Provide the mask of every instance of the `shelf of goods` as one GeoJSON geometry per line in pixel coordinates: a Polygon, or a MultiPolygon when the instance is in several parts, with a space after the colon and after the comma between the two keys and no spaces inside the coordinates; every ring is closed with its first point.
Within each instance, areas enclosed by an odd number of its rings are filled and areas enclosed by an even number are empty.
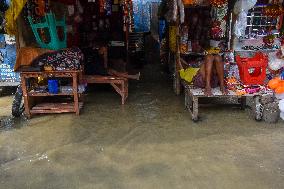
{"type": "Polygon", "coordinates": [[[25,113],[29,119],[33,114],[54,113],[61,113],[74,112],[78,116],[83,106],[83,102],[79,102],[79,98],[83,95],[78,92],[78,88],[79,78],[82,72],[81,70],[75,71],[69,71],[63,70],[65,71],[30,72],[21,72],[21,82],[23,93],[24,99],[25,113]],[[34,78],[39,78],[37,77],[50,78],[70,78],[72,81],[72,92],[62,92],[53,94],[48,92],[35,92],[30,90],[27,83],[29,79],[34,78]],[[48,98],[49,97],[56,97],[57,95],[61,99],[54,99],[52,98],[48,100],[48,102],[43,101],[42,97],[48,98]]]}

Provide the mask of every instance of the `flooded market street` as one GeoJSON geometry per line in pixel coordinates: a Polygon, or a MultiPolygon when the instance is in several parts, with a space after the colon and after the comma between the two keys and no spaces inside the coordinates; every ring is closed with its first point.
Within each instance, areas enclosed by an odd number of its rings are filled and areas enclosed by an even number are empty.
{"type": "Polygon", "coordinates": [[[158,70],[154,70],[152,75],[142,76],[142,81],[130,83],[129,98],[124,106],[120,105],[120,97],[111,90],[99,90],[89,93],[86,97],[84,109],[80,116],[69,114],[36,116],[29,120],[22,118],[16,119],[10,118],[10,109],[12,101],[12,96],[6,96],[0,97],[0,115],[1,119],[0,138],[0,188],[6,189],[45,188],[55,189],[90,188],[115,189],[154,188],[168,189],[179,188],[235,188],[260,189],[268,188],[279,189],[284,187],[284,122],[270,125],[264,122],[257,122],[250,118],[247,113],[234,106],[213,106],[201,110],[202,122],[193,123],[188,112],[184,110],[183,96],[176,97],[171,89],[171,84],[166,75],[160,74],[158,70]]]}

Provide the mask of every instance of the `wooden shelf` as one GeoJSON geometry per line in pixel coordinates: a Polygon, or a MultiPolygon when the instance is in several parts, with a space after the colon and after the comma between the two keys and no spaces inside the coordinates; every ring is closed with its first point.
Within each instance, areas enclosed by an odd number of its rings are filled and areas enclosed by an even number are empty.
{"type": "Polygon", "coordinates": [[[266,49],[252,50],[237,49],[236,48],[235,52],[255,52],[259,51],[264,52],[274,52],[280,49],[266,49]]]}
{"type": "MultiPolygon", "coordinates": [[[[29,91],[28,96],[35,96],[33,97],[38,96],[72,96],[74,95],[73,92],[67,93],[59,93],[55,94],[46,92],[47,93],[34,92],[30,92],[29,91]]],[[[78,93],[78,95],[82,95],[84,93],[78,93]]]]}
{"type": "MultiPolygon", "coordinates": [[[[74,107],[74,103],[72,102],[70,103],[41,103],[34,106],[30,111],[30,113],[34,114],[49,113],[61,113],[76,112],[75,108],[74,107]]],[[[79,102],[79,109],[82,109],[83,107],[83,102],[79,102]]]]}
{"type": "Polygon", "coordinates": [[[72,96],[75,94],[71,93],[60,93],[54,94],[46,92],[46,93],[33,92],[29,92],[28,95],[29,96],[72,96]]]}
{"type": "MultiPolygon", "coordinates": [[[[71,71],[65,70],[67,71],[58,71],[36,72],[21,72],[21,81],[24,99],[25,108],[25,112],[28,118],[31,118],[32,114],[47,113],[56,113],[75,112],[78,116],[83,105],[82,102],[79,102],[79,97],[83,94],[78,92],[78,84],[79,76],[83,73],[80,71],[71,71]],[[35,92],[29,91],[27,83],[30,78],[39,77],[39,76],[43,77],[66,78],[72,78],[72,92],[54,94],[46,92],[35,92]],[[57,99],[48,99],[55,103],[40,103],[35,97],[50,97],[53,96],[71,96],[72,102],[61,103],[57,103],[53,100],[59,100],[57,99]]],[[[66,98],[62,98],[62,100],[66,101],[66,98]]],[[[38,100],[44,100],[43,98],[38,100]]]]}
{"type": "Polygon", "coordinates": [[[67,77],[71,77],[75,74],[78,74],[82,72],[81,70],[77,71],[71,70],[67,70],[65,71],[52,71],[36,72],[21,72],[21,77],[23,74],[25,78],[30,78],[42,76],[40,77],[60,77],[62,78],[67,77]]]}

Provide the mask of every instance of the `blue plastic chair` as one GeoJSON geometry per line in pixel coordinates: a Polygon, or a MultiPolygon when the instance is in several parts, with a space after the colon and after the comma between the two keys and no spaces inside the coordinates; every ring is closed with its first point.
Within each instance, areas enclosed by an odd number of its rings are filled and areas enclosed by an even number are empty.
{"type": "Polygon", "coordinates": [[[52,13],[47,13],[44,18],[45,21],[44,21],[40,23],[33,23],[32,17],[28,15],[28,19],[35,37],[37,42],[40,46],[42,48],[44,48],[53,50],[57,50],[68,47],[67,46],[67,34],[66,27],[65,16],[62,20],[58,21],[56,19],[54,14],[52,13]],[[40,36],[38,32],[38,29],[47,29],[48,32],[50,36],[50,42],[44,42],[42,38],[40,36]],[[63,29],[63,39],[61,40],[59,39],[57,31],[57,27],[62,27],[63,29]]]}

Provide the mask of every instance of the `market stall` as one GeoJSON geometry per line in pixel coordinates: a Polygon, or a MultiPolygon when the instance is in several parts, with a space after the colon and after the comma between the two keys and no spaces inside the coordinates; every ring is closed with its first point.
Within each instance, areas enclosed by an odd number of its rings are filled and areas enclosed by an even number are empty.
{"type": "Polygon", "coordinates": [[[21,73],[21,84],[24,97],[25,109],[26,115],[30,118],[32,114],[41,113],[53,113],[74,112],[78,115],[83,104],[82,97],[88,83],[105,83],[110,84],[121,97],[121,103],[124,104],[128,95],[128,79],[139,79],[140,74],[129,75],[126,71],[126,66],[128,62],[128,34],[133,30],[132,15],[132,5],[130,0],[120,1],[112,0],[102,1],[68,0],[51,1],[45,0],[31,1],[33,0],[19,0],[12,2],[9,8],[6,12],[6,31],[16,36],[18,49],[15,70],[21,73]]]}
{"type": "MultiPolygon", "coordinates": [[[[282,29],[283,31],[282,16],[282,1],[263,1],[251,0],[245,1],[241,0],[235,1],[220,0],[200,1],[194,1],[187,0],[183,1],[166,1],[168,6],[170,5],[174,8],[164,12],[164,18],[168,25],[166,37],[161,42],[162,46],[169,46],[169,57],[174,57],[168,61],[173,68],[173,80],[175,93],[179,94],[183,87],[185,90],[185,104],[191,113],[194,121],[198,120],[198,98],[220,98],[226,101],[225,98],[230,97],[239,98],[243,108],[246,99],[252,97],[255,101],[252,108],[255,112],[255,118],[259,120],[263,119],[269,122],[276,122],[279,117],[278,99],[274,95],[275,93],[284,93],[281,88],[274,92],[267,82],[273,78],[278,78],[283,68],[283,61],[281,53],[282,29]],[[214,83],[217,80],[220,87],[214,88],[214,83]],[[223,69],[218,65],[223,64],[223,69]],[[200,85],[201,80],[204,84],[200,85]]],[[[283,86],[282,80],[277,85],[283,86]]]]}

